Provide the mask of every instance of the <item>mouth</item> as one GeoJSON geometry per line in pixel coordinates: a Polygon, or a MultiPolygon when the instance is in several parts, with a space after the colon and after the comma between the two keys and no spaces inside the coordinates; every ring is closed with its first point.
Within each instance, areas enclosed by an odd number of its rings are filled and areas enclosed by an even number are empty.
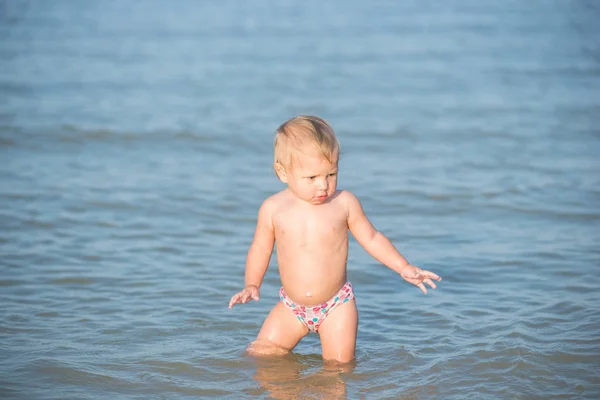
{"type": "Polygon", "coordinates": [[[327,197],[327,195],[319,195],[321,196],[317,196],[316,195],[315,200],[321,201],[324,201],[327,197]]]}

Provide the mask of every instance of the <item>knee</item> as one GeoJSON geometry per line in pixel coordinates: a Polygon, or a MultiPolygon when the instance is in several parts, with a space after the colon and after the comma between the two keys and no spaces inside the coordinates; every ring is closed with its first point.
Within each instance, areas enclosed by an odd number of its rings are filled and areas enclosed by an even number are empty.
{"type": "Polygon", "coordinates": [[[289,350],[288,350],[268,341],[262,340],[256,340],[248,345],[246,350],[249,355],[254,356],[280,355],[285,355],[289,353],[289,350]]]}
{"type": "Polygon", "coordinates": [[[351,365],[355,363],[355,357],[354,352],[346,352],[342,353],[339,353],[334,356],[330,355],[327,359],[325,356],[323,358],[324,362],[329,364],[332,365],[351,365]]]}

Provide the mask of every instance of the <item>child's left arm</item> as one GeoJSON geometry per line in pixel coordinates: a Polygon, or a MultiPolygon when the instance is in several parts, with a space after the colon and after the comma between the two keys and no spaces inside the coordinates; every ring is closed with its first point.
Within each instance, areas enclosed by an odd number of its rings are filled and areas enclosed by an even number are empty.
{"type": "Polygon", "coordinates": [[[372,256],[377,260],[399,274],[408,282],[418,286],[424,293],[428,293],[424,283],[435,289],[436,285],[433,280],[441,281],[441,277],[430,271],[424,270],[412,265],[404,258],[387,237],[375,228],[365,214],[359,200],[351,192],[346,192],[346,202],[348,214],[348,225],[352,234],[360,245],[372,256]]]}

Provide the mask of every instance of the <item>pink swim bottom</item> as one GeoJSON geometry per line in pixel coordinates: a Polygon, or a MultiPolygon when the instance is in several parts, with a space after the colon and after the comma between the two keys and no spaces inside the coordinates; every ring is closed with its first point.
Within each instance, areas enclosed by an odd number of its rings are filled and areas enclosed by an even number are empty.
{"type": "Polygon", "coordinates": [[[282,286],[280,290],[280,299],[283,304],[294,313],[299,321],[303,324],[312,332],[317,332],[320,326],[330,312],[338,306],[355,298],[350,282],[346,282],[338,292],[333,297],[323,304],[312,306],[306,306],[295,304],[286,294],[282,286]]]}

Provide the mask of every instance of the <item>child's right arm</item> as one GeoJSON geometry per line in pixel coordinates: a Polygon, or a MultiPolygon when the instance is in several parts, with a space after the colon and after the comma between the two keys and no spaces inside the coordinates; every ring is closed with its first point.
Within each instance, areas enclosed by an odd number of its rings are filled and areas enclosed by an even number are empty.
{"type": "Polygon", "coordinates": [[[246,262],[245,281],[245,285],[244,289],[233,296],[228,304],[230,309],[236,304],[244,304],[252,299],[258,302],[260,295],[260,288],[268,267],[272,253],[275,240],[273,224],[272,223],[272,205],[268,198],[262,205],[259,210],[256,229],[253,241],[249,249],[246,262]]]}

